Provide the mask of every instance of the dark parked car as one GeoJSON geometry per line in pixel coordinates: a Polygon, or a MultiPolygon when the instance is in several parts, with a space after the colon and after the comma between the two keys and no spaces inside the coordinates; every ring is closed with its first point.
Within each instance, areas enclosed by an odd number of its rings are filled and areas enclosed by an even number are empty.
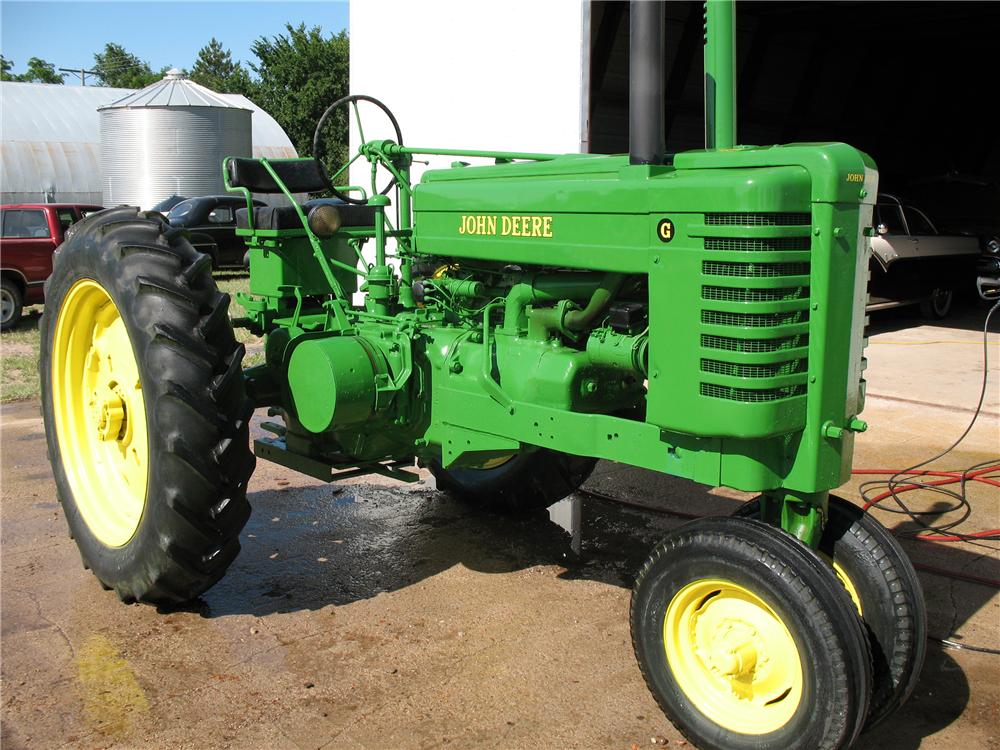
{"type": "Polygon", "coordinates": [[[979,295],[984,299],[991,301],[1000,299],[1000,239],[991,238],[986,243],[977,265],[977,284],[979,295]]]}
{"type": "Polygon", "coordinates": [[[24,306],[43,303],[43,283],[52,272],[52,254],[62,242],[66,232],[74,223],[90,213],[103,210],[99,205],[59,204],[21,204],[0,206],[0,264],[2,268],[0,274],[0,330],[7,330],[19,321],[24,306]]]}
{"type": "Polygon", "coordinates": [[[919,205],[933,206],[936,225],[942,233],[974,236],[980,239],[981,250],[988,251],[988,243],[1000,240],[1000,182],[987,177],[955,172],[950,172],[943,175],[912,181],[907,189],[907,195],[919,205]]]}
{"type": "MultiPolygon", "coordinates": [[[[243,240],[235,234],[236,225],[235,216],[237,209],[247,207],[243,197],[236,195],[217,195],[192,198],[180,201],[170,209],[167,218],[171,225],[185,228],[191,232],[191,242],[199,250],[212,256],[214,267],[227,266],[242,266],[247,249],[243,240]]],[[[265,206],[263,202],[255,200],[255,206],[265,206]]]]}
{"type": "Polygon", "coordinates": [[[187,198],[174,194],[154,205],[151,210],[159,212],[165,215],[176,205],[188,199],[187,198]]]}

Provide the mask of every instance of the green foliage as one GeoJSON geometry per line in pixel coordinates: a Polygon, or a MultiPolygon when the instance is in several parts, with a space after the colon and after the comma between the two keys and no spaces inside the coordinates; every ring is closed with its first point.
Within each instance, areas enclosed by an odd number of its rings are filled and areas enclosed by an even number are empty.
{"type": "Polygon", "coordinates": [[[141,60],[117,43],[105,43],[104,52],[94,54],[95,63],[94,68],[101,85],[110,87],[125,88],[142,88],[160,79],[165,71],[154,72],[146,61],[141,60]]]}
{"type": "Polygon", "coordinates": [[[57,84],[62,84],[64,75],[56,72],[54,65],[38,57],[29,58],[27,69],[25,73],[15,75],[10,73],[14,63],[0,56],[0,80],[57,84]]]}
{"type": "MultiPolygon", "coordinates": [[[[318,26],[307,30],[303,23],[296,27],[286,23],[286,32],[270,38],[261,36],[251,47],[259,62],[250,66],[260,78],[251,85],[250,98],[275,118],[288,135],[300,155],[312,155],[312,137],[317,122],[328,105],[348,93],[349,59],[349,42],[346,30],[326,37],[318,26]]],[[[340,166],[346,161],[348,137],[346,118],[342,118],[330,131],[328,145],[323,148],[330,164],[340,166]]]]}
{"type": "Polygon", "coordinates": [[[53,64],[37,57],[31,57],[28,62],[27,71],[18,78],[22,81],[55,84],[64,84],[63,79],[64,75],[56,72],[53,64]]]}
{"type": "Polygon", "coordinates": [[[250,89],[250,77],[240,62],[233,62],[229,49],[224,49],[221,43],[213,37],[208,44],[199,51],[197,59],[191,71],[190,78],[194,81],[215,91],[221,93],[247,94],[250,89]]]}
{"type": "Polygon", "coordinates": [[[9,73],[13,66],[13,62],[7,59],[0,53],[0,81],[10,81],[17,80],[15,76],[9,73]]]}

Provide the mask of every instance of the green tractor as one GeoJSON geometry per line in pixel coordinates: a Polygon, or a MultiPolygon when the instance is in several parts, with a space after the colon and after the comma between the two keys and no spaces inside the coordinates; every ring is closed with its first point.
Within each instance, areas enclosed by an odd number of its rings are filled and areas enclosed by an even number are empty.
{"type": "Polygon", "coordinates": [[[732,3],[711,1],[706,8],[706,150],[664,153],[662,4],[633,2],[629,155],[500,153],[406,146],[392,113],[370,96],[338,100],[324,116],[374,105],[389,117],[396,137],[364,142],[349,163],[330,175],[319,160],[225,159],[226,187],[247,197],[238,222],[250,253],[250,292],[240,298],[248,317],[233,321],[211,275],[211,261],[158,214],[125,207],[100,212],[77,225],[59,252],[46,291],[41,371],[48,445],[62,505],[86,566],[123,600],[175,604],[197,597],[220,579],[239,551],[239,534],[250,513],[245,491],[257,456],[326,481],[372,473],[412,482],[414,462],[431,469],[440,487],[496,512],[544,508],[579,488],[600,458],[760,495],[732,517],[696,520],[671,532],[652,552],[636,579],[631,608],[632,639],[642,674],[663,711],[696,746],[707,748],[843,748],[898,707],[912,691],[923,661],[926,629],[922,591],[909,560],[883,526],[829,491],[847,481],[864,398],[863,335],[869,236],[878,174],[870,157],[839,142],[750,148],[735,143],[734,20],[732,3]],[[409,170],[417,154],[491,158],[494,164],[431,170],[412,185],[409,170]],[[265,336],[265,363],[244,370],[234,324],[265,336]],[[371,165],[371,190],[343,186],[347,166],[360,159],[371,165]],[[265,406],[276,419],[250,449],[250,414],[265,406]],[[258,193],[285,194],[292,205],[276,208],[254,205],[258,193]],[[336,198],[298,204],[292,195],[326,191],[336,198]]]}

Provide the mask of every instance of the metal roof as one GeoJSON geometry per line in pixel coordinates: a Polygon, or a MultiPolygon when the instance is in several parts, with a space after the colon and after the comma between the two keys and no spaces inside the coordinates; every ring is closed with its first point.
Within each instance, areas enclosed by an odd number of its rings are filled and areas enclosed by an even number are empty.
{"type": "Polygon", "coordinates": [[[99,109],[161,107],[208,107],[246,109],[237,105],[224,95],[218,94],[186,77],[182,71],[175,68],[168,71],[163,79],[140,90],[135,91],[100,108],[99,109]]]}

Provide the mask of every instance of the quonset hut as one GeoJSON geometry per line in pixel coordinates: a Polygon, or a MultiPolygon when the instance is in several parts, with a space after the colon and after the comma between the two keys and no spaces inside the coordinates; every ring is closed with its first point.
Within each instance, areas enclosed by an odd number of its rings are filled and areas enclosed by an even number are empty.
{"type": "MultiPolygon", "coordinates": [[[[0,203],[20,203],[69,202],[106,205],[102,185],[105,180],[101,165],[101,116],[98,111],[161,85],[162,81],[140,91],[128,89],[10,82],[0,82],[0,203]]],[[[252,153],[254,157],[293,158],[298,155],[288,137],[274,119],[244,96],[232,94],[216,94],[203,87],[198,87],[227,105],[250,112],[252,153]]],[[[205,171],[219,179],[218,188],[207,192],[221,192],[221,159],[214,164],[205,163],[205,171]]],[[[140,161],[128,166],[141,175],[148,167],[140,161]]],[[[171,188],[160,198],[166,198],[176,191],[171,188]]],[[[185,80],[187,86],[198,86],[185,80]]]]}

